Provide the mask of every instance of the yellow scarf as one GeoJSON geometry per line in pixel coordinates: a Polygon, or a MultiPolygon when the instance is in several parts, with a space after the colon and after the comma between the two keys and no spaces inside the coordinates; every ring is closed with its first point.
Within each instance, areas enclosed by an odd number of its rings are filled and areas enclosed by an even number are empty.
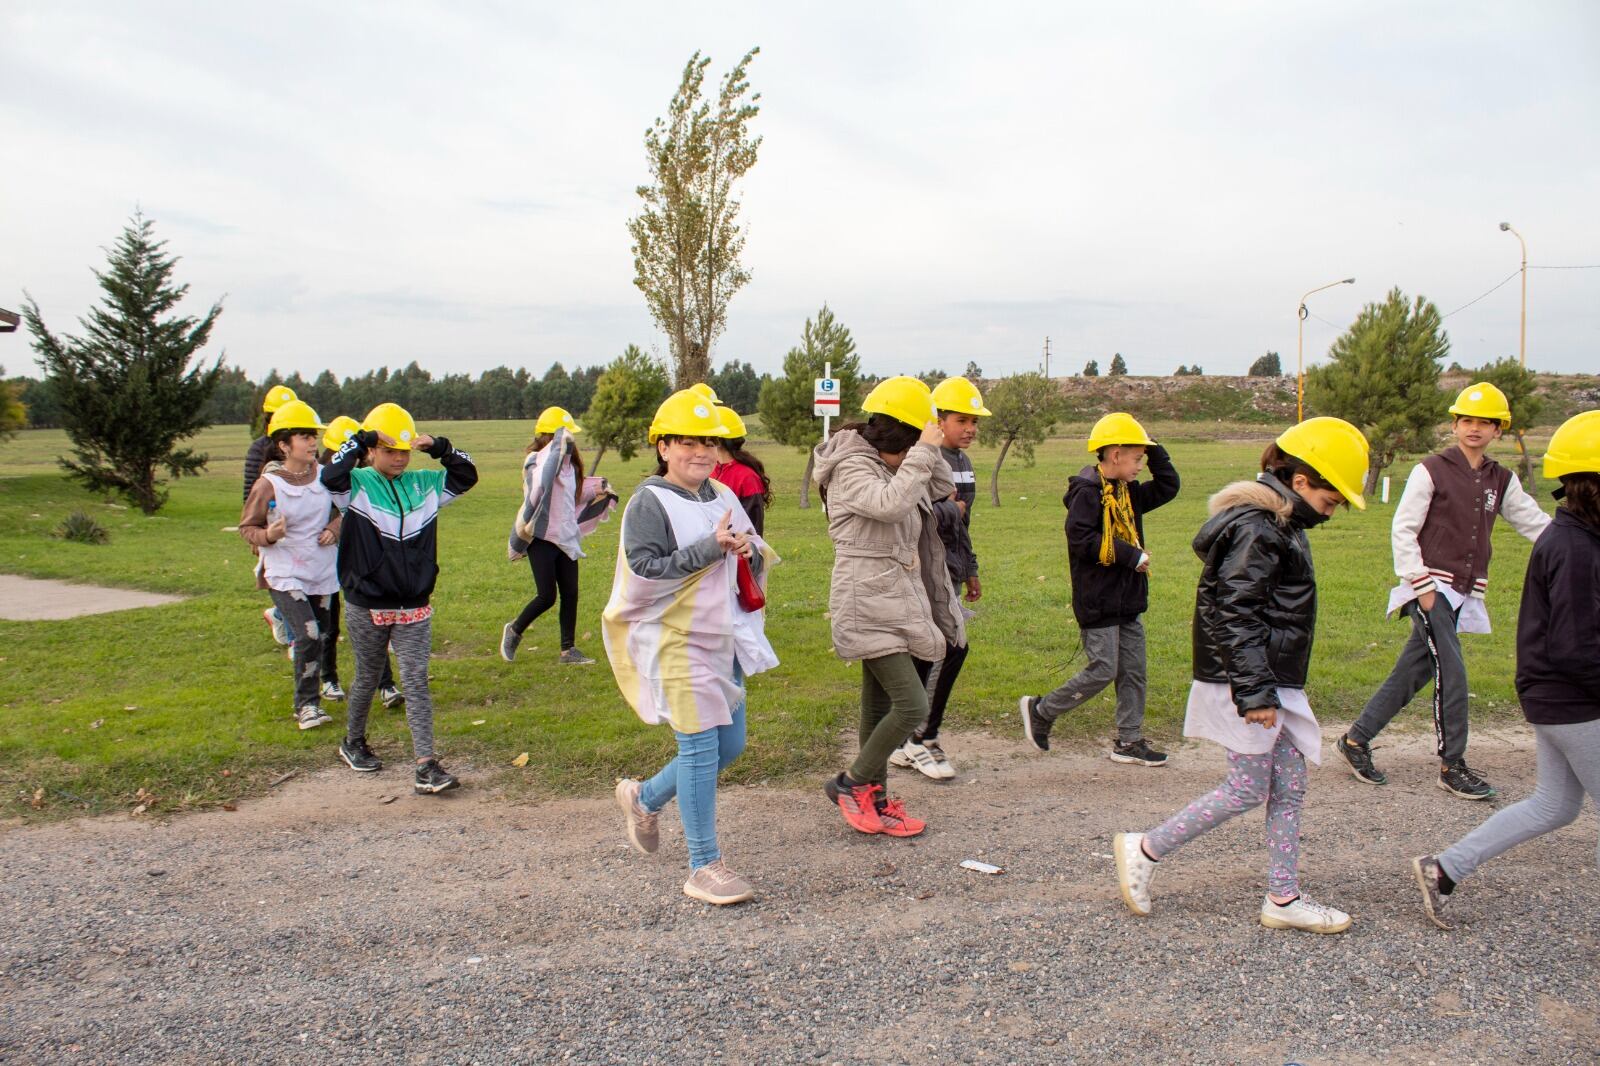
{"type": "Polygon", "coordinates": [[[1121,540],[1130,543],[1137,548],[1142,548],[1138,535],[1129,491],[1125,482],[1106,478],[1102,475],[1103,530],[1099,553],[1099,563],[1104,566],[1114,565],[1116,560],[1114,541],[1121,540]]]}

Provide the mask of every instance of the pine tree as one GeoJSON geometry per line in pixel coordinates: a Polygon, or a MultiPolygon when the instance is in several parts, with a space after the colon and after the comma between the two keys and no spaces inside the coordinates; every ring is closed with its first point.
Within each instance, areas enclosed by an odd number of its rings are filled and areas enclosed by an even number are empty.
{"type": "Polygon", "coordinates": [[[631,460],[639,448],[646,443],[648,427],[655,411],[670,392],[667,370],[659,361],[650,357],[635,345],[630,344],[600,375],[584,421],[585,433],[598,448],[589,472],[597,471],[601,460],[608,448],[616,448],[624,460],[631,460]]]}
{"type": "Polygon", "coordinates": [[[1100,371],[1097,360],[1090,359],[1086,364],[1082,372],[1082,376],[1087,377],[1096,377],[1100,376],[1100,371]]]}
{"type": "Polygon", "coordinates": [[[1282,372],[1280,356],[1276,351],[1268,351],[1263,356],[1259,357],[1251,364],[1247,373],[1248,376],[1281,376],[1282,372]]]}
{"type": "Polygon", "coordinates": [[[1060,411],[1059,395],[1042,373],[1030,372],[1005,378],[992,385],[985,394],[985,404],[993,415],[979,420],[979,440],[986,445],[999,445],[999,452],[991,477],[991,504],[997,509],[1000,505],[998,482],[1001,467],[1013,446],[1028,467],[1035,461],[1035,446],[1044,441],[1053,428],[1060,411]]]}
{"type": "Polygon", "coordinates": [[[824,375],[825,364],[831,364],[832,376],[839,381],[840,416],[848,417],[858,411],[860,362],[850,331],[836,320],[825,303],[814,320],[806,320],[800,346],[790,349],[784,360],[784,376],[770,379],[762,386],[758,406],[763,425],[777,443],[795,447],[806,452],[808,456],[800,492],[800,508],[809,508],[809,490],[814,459],[811,449],[821,440],[822,422],[813,412],[813,382],[824,375]]]}
{"type": "Polygon", "coordinates": [[[219,300],[200,320],[188,316],[162,318],[182,300],[189,287],[170,282],[177,259],[164,253],[165,242],[152,239],[153,222],[137,211],[108,254],[108,270],[94,273],[104,293],[102,304],[80,320],[86,335],[57,337],[48,330],[31,295],[24,309],[39,360],[58,396],[63,424],[73,442],[75,458],[59,460],[70,475],[94,491],[119,493],[149,514],[160,508],[169,495],[156,475],[159,466],[173,478],[199,474],[209,457],[179,444],[208,425],[207,404],[221,371],[221,358],[209,368],[189,365],[192,357],[205,344],[222,308],[219,300]]]}
{"type": "Polygon", "coordinates": [[[1382,303],[1368,303],[1348,330],[1333,343],[1327,363],[1311,368],[1304,379],[1307,414],[1338,416],[1356,425],[1366,434],[1371,451],[1366,485],[1375,485],[1377,476],[1403,451],[1423,450],[1431,445],[1435,429],[1444,416],[1446,404],[1438,386],[1442,360],[1449,354],[1449,341],[1436,306],[1419,295],[1413,304],[1396,286],[1382,303]]]}
{"type": "Polygon", "coordinates": [[[1115,353],[1109,368],[1109,376],[1120,376],[1128,374],[1127,364],[1120,353],[1115,353]]]}

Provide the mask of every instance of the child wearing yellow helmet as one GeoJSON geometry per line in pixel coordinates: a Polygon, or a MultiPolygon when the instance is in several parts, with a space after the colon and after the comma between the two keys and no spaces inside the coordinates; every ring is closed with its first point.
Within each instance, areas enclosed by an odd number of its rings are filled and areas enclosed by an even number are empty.
{"type": "MultiPolygon", "coordinates": [[[[933,510],[951,582],[958,591],[964,586],[966,602],[976,603],[982,595],[977,558],[970,536],[971,510],[976,500],[976,485],[972,462],[965,452],[976,439],[980,418],[991,416],[976,385],[963,376],[943,379],[931,392],[941,433],[940,453],[955,485],[948,497],[933,501],[933,510]]],[[[933,780],[951,780],[957,772],[942,747],[939,733],[948,702],[969,650],[968,644],[947,644],[943,659],[936,663],[918,660],[929,694],[929,716],[889,758],[892,766],[912,768],[933,780]]]]}
{"type": "Polygon", "coordinates": [[[611,597],[602,615],[605,648],[622,696],[645,724],[670,724],[678,754],[649,779],[620,778],[615,793],[629,842],[641,853],[654,853],[659,845],[658,814],[674,798],[678,802],[691,873],[682,890],[688,896],[713,905],[735,904],[753,898],[752,884],[725,864],[717,837],[717,775],[742,753],[746,738],[745,677],[776,667],[778,661],[764,633],[764,611],[742,590],[739,575],[746,567],[753,581],[764,582],[767,569],[777,561],[729,490],[711,478],[716,444],[728,433],[710,398],[684,389],[667,398],[652,421],[649,435],[658,460],[655,474],[645,479],[625,508],[611,597]]]}
{"type": "MultiPolygon", "coordinates": [[[[322,697],[325,702],[343,702],[347,697],[340,683],[337,657],[342,615],[342,598],[336,591],[330,598],[322,661],[322,697]]],[[[337,452],[360,428],[360,423],[350,416],[340,415],[330,420],[323,436],[319,461],[324,467],[330,463],[337,452]]],[[[404,703],[404,696],[394,679],[390,655],[385,657],[376,695],[388,709],[404,703]]]]}
{"type": "MultiPolygon", "coordinates": [[[[259,434],[248,447],[244,463],[242,500],[247,501],[264,466],[275,458],[276,451],[267,427],[272,415],[285,404],[298,399],[294,390],[284,385],[278,384],[267,387],[263,395],[261,410],[251,428],[259,428],[259,434]]],[[[280,645],[292,644],[290,632],[276,606],[264,609],[262,613],[276,642],[280,645]]],[[[259,555],[259,551],[253,546],[252,551],[259,555]]]]}
{"type": "Polygon", "coordinates": [[[920,662],[941,662],[948,646],[966,646],[964,619],[950,577],[933,513],[934,501],[946,499],[956,486],[939,450],[944,438],[928,386],[914,378],[899,375],[879,383],[861,404],[868,421],[847,423],[814,449],[813,473],[826,503],[829,535],[835,549],[829,599],[830,630],[835,653],[843,660],[861,662],[860,749],[850,768],[825,782],[824,791],[849,826],[863,833],[914,837],[925,829],[925,822],[908,814],[902,801],[886,794],[888,759],[928,717],[929,703],[920,662]]]}
{"type": "Polygon", "coordinates": [[[718,403],[715,408],[729,435],[716,441],[718,460],[713,469],[712,478],[725,485],[732,491],[749,518],[758,535],[764,535],[765,510],[772,500],[771,484],[760,459],[746,449],[747,431],[742,418],[731,407],[718,403]]]}
{"type": "Polygon", "coordinates": [[[507,557],[513,562],[528,558],[537,593],[516,618],[504,624],[499,647],[501,658],[511,663],[526,629],[559,599],[560,648],[557,662],[566,665],[589,665],[595,661],[575,646],[579,588],[578,558],[583,557],[579,539],[610,514],[617,498],[603,478],[587,479],[575,438],[581,429],[566,410],[552,406],[541,413],[535,423],[535,435],[526,450],[522,470],[523,491],[508,542],[507,557]]]}
{"type": "Polygon", "coordinates": [[[323,471],[322,480],[345,512],[338,553],[339,585],[349,608],[344,620],[357,663],[347,703],[347,731],[338,751],[341,759],[356,772],[377,772],[383,767],[364,736],[371,702],[391,647],[399,663],[406,690],[406,714],[415,760],[414,791],[429,795],[458,787],[459,781],[441,765],[434,750],[433,711],[428,675],[432,643],[432,593],[437,577],[437,513],[475,485],[479,475],[470,457],[443,438],[419,432],[410,414],[394,403],[382,403],[372,410],[323,471]],[[442,464],[439,470],[409,470],[415,451],[424,452],[442,464]]]}
{"type": "Polygon", "coordinates": [[[1557,429],[1544,458],[1544,475],[1561,481],[1555,495],[1560,501],[1547,531],[1537,539],[1529,558],[1518,617],[1516,686],[1522,711],[1534,731],[1537,748],[1537,788],[1529,798],[1504,808],[1441,853],[1413,858],[1411,867],[1422,893],[1425,914],[1440,928],[1450,928],[1443,909],[1458,882],[1470,876],[1481,864],[1521,843],[1569,824],[1581,814],[1585,795],[1600,803],[1600,647],[1594,636],[1600,632],[1600,409],[1577,414],[1557,429]]]}
{"type": "Polygon", "coordinates": [[[1320,730],[1305,693],[1316,615],[1316,583],[1307,531],[1325,522],[1343,503],[1364,509],[1360,488],[1368,460],[1367,441],[1357,428],[1337,418],[1315,418],[1288,429],[1265,451],[1257,480],[1228,485],[1210,499],[1210,516],[1194,539],[1193,548],[1202,561],[1193,621],[1193,679],[1187,703],[1184,734],[1217,742],[1226,750],[1229,770],[1226,780],[1147,833],[1117,833],[1112,844],[1124,904],[1137,916],[1151,913],[1149,885],[1157,864],[1181,846],[1253,807],[1267,804],[1268,893],[1261,903],[1258,919],[1263,927],[1340,934],[1352,923],[1349,914],[1303,897],[1299,881],[1300,813],[1309,779],[1305,759],[1320,763],[1320,730]]]}
{"type": "Polygon", "coordinates": [[[1155,767],[1166,764],[1166,754],[1151,747],[1142,734],[1146,686],[1145,635],[1141,617],[1148,607],[1148,573],[1151,562],[1142,521],[1144,514],[1170,502],[1179,493],[1179,476],[1166,449],[1151,439],[1133,416],[1118,411],[1102,417],[1091,431],[1087,447],[1097,460],[1070,479],[1063,501],[1073,608],[1087,662],[1082,670],[1046,696],[1021,696],[1019,704],[1025,736],[1037,750],[1048,750],[1048,735],[1055,718],[1080,706],[1114,682],[1116,695],[1116,732],[1109,758],[1120,763],[1155,767]],[[1152,478],[1139,482],[1139,470],[1146,462],[1152,478]]]}
{"type": "Polygon", "coordinates": [[[1491,533],[1497,516],[1505,518],[1515,531],[1535,542],[1551,521],[1521,485],[1518,476],[1485,454],[1513,417],[1503,392],[1488,382],[1469,384],[1450,407],[1454,445],[1419,462],[1410,473],[1392,520],[1392,549],[1398,584],[1389,595],[1387,615],[1405,614],[1410,621],[1410,635],[1387,679],[1380,685],[1336,748],[1358,782],[1383,786],[1388,777],[1374,765],[1369,744],[1426,684],[1433,685],[1432,709],[1439,769],[1435,782],[1440,789],[1466,800],[1487,800],[1496,792],[1467,762],[1469,687],[1459,634],[1491,631],[1485,599],[1492,548],[1491,533]]]}
{"type": "Polygon", "coordinates": [[[274,454],[265,464],[246,499],[238,525],[239,533],[259,554],[258,584],[267,590],[291,637],[294,677],[292,713],[301,731],[332,721],[322,708],[321,665],[328,645],[330,600],[338,588],[335,566],[340,520],[331,495],[321,483],[317,441],[324,428],[313,409],[299,400],[290,400],[277,407],[267,427],[274,454]]]}

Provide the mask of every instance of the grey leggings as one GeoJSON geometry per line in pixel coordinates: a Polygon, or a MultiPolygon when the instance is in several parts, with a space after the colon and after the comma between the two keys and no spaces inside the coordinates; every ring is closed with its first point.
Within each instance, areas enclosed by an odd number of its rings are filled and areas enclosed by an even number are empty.
{"type": "Polygon", "coordinates": [[[296,711],[307,706],[318,706],[320,701],[321,663],[325,643],[330,627],[330,595],[310,596],[303,592],[268,589],[271,599],[281,615],[292,640],[294,679],[294,707],[296,711]]]}
{"type": "Polygon", "coordinates": [[[1254,807],[1267,803],[1268,891],[1279,898],[1298,895],[1298,867],[1300,836],[1300,814],[1308,780],[1304,757],[1289,739],[1286,731],[1280,731],[1271,754],[1251,755],[1228,751],[1229,773],[1222,786],[1201,796],[1145,836],[1144,847],[1153,858],[1160,859],[1183,844],[1254,807]]]}
{"type": "MultiPolygon", "coordinates": [[[[1570,824],[1581,812],[1585,793],[1600,804],[1600,719],[1589,722],[1533,726],[1537,745],[1537,783],[1534,793],[1526,799],[1502,809],[1441,854],[1439,860],[1450,879],[1458,881],[1469,877],[1482,863],[1523,842],[1570,824]]],[[[1595,851],[1600,865],[1600,840],[1595,851]]]]}
{"type": "Polygon", "coordinates": [[[349,603],[345,615],[345,624],[355,656],[355,674],[348,696],[347,738],[353,740],[364,737],[372,698],[385,666],[388,650],[392,647],[398,662],[406,696],[405,710],[416,759],[423,760],[434,757],[433,730],[433,708],[428,683],[428,665],[431,652],[431,619],[403,625],[379,626],[373,623],[369,609],[349,603]]]}

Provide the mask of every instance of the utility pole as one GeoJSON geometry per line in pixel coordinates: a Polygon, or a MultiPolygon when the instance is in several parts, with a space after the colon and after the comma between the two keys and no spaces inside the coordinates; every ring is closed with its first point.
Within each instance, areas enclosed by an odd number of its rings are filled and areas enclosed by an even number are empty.
{"type": "Polygon", "coordinates": [[[1044,341],[1044,375],[1047,380],[1051,377],[1049,368],[1051,349],[1051,345],[1050,338],[1047,336],[1044,341]]]}

